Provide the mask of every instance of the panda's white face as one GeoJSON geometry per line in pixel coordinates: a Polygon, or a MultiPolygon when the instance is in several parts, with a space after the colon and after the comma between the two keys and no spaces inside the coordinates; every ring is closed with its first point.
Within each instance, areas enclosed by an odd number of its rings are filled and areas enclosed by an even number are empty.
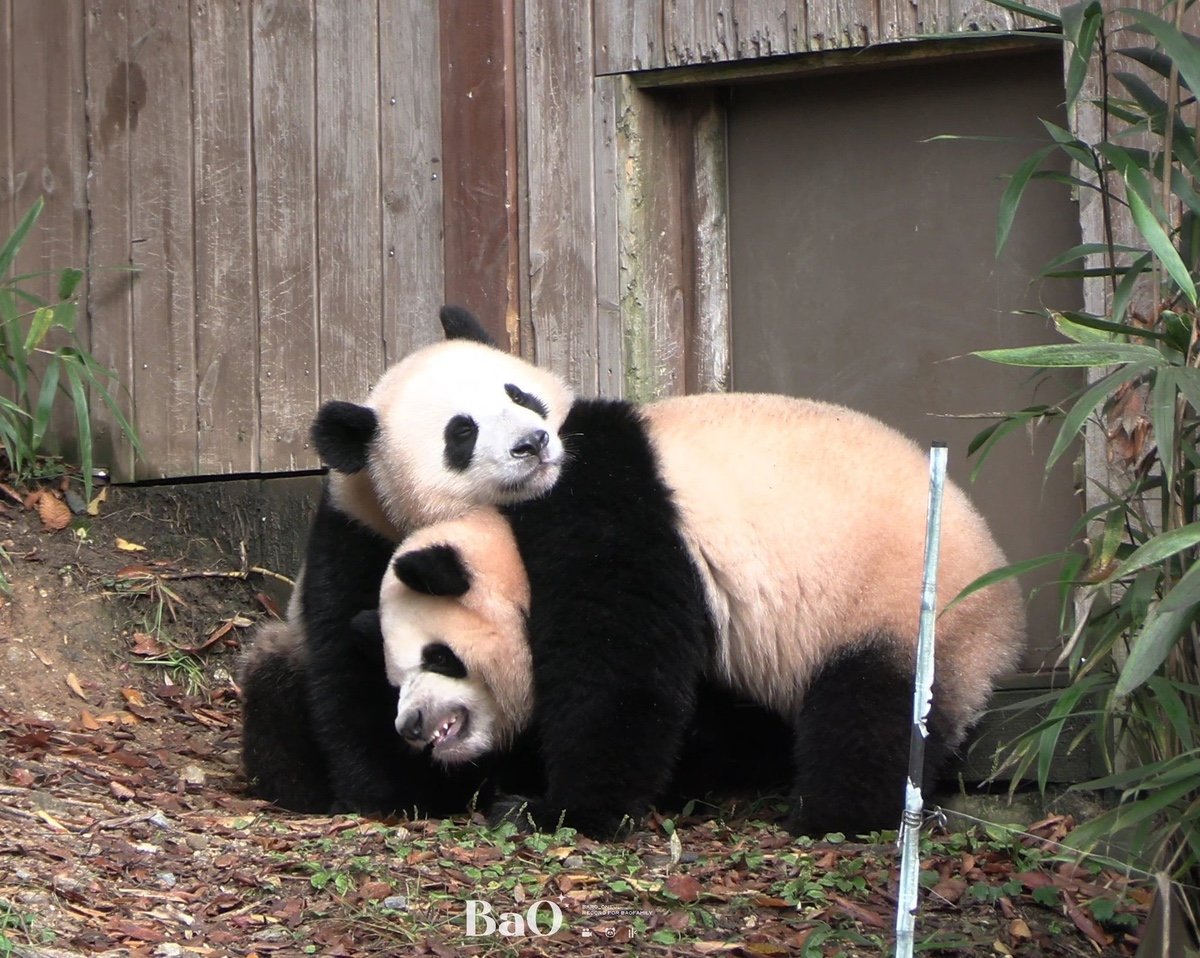
{"type": "Polygon", "coordinates": [[[508,524],[494,510],[482,508],[455,522],[440,523],[413,534],[397,551],[382,584],[379,609],[388,679],[399,691],[395,729],[414,749],[429,749],[434,760],[450,765],[471,761],[492,750],[505,748],[528,722],[532,704],[532,663],[524,630],[529,589],[508,524]]]}
{"type": "Polygon", "coordinates": [[[391,368],[374,388],[366,404],[378,417],[378,432],[370,444],[367,471],[384,510],[396,526],[421,525],[455,516],[476,505],[508,504],[540,497],[553,486],[561,471],[564,450],[558,432],[574,398],[557,376],[496,349],[473,342],[457,340],[425,347],[391,368]]]}

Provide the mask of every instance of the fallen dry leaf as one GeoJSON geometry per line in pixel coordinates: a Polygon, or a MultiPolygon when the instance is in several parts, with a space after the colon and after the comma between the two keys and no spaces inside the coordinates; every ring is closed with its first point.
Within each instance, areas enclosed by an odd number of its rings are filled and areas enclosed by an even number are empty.
{"type": "Polygon", "coordinates": [[[71,691],[84,701],[88,701],[88,697],[85,693],[80,684],[78,679],[74,673],[70,671],[66,678],[66,682],[71,691]]]}
{"type": "Polygon", "coordinates": [[[87,505],[87,510],[88,515],[95,517],[99,515],[100,507],[106,500],[109,487],[105,486],[99,492],[87,505]]]}
{"type": "Polygon", "coordinates": [[[135,688],[127,687],[123,687],[120,691],[126,702],[137,707],[146,707],[147,704],[141,691],[135,688]]]}
{"type": "Polygon", "coordinates": [[[1022,918],[1017,918],[1010,922],[1008,929],[1011,936],[1015,938],[1022,938],[1027,939],[1032,938],[1032,933],[1027,923],[1022,918]]]}
{"type": "Polygon", "coordinates": [[[146,551],[146,547],[142,545],[128,541],[120,537],[116,537],[116,546],[119,550],[131,552],[137,552],[146,551]]]}
{"type": "Polygon", "coordinates": [[[696,879],[688,875],[677,873],[669,877],[664,884],[666,890],[685,902],[694,902],[699,898],[701,891],[701,885],[696,879]]]}
{"type": "Polygon", "coordinates": [[[142,632],[134,632],[132,636],[133,645],[129,652],[134,655],[149,657],[153,657],[164,654],[168,649],[155,636],[142,632]]]}
{"type": "Polygon", "coordinates": [[[50,493],[46,492],[38,498],[36,507],[43,525],[47,530],[58,531],[64,529],[70,524],[72,517],[71,511],[65,502],[50,493]]]}
{"type": "Polygon", "coordinates": [[[101,727],[100,723],[94,718],[88,710],[85,709],[80,712],[80,723],[84,729],[91,731],[99,730],[101,727]]]}

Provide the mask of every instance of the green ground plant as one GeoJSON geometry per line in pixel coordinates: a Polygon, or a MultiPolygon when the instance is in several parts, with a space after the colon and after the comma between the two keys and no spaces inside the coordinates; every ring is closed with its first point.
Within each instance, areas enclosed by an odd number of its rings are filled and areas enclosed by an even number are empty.
{"type": "Polygon", "coordinates": [[[42,213],[44,201],[39,197],[0,247],[0,388],[0,443],[9,472],[19,481],[54,473],[72,473],[61,463],[47,470],[46,453],[52,438],[57,449],[73,447],[85,498],[91,499],[93,461],[92,402],[98,398],[109,410],[120,431],[140,456],[139,438],[109,390],[117,384],[114,372],[96,361],[77,335],[78,293],[84,271],[70,266],[55,274],[54,298],[48,299],[31,290],[51,273],[13,274],[16,260],[42,213]],[[51,436],[56,410],[65,403],[74,412],[75,436],[51,436]]]}
{"type": "Polygon", "coordinates": [[[979,352],[987,361],[1047,371],[1071,367],[1087,370],[1087,383],[1061,402],[1010,412],[975,438],[971,451],[983,459],[1000,438],[1034,424],[1058,430],[1046,467],[1089,442],[1108,459],[1108,476],[1088,475],[1088,509],[1063,552],[1018,563],[988,578],[1000,578],[1057,563],[1063,646],[1060,661],[1070,675],[1068,684],[1033,704],[1050,709],[1046,718],[1014,745],[1008,761],[1015,780],[1031,775],[1044,787],[1067,722],[1086,724],[1070,745],[1086,738],[1103,756],[1111,774],[1080,787],[1116,789],[1119,805],[1073,833],[1073,843],[1093,850],[1117,834],[1128,861],[1177,876],[1196,875],[1200,859],[1200,532],[1196,496],[1200,418],[1200,356],[1196,324],[1200,262],[1200,142],[1195,91],[1200,90],[1200,42],[1181,29],[1182,6],[1167,4],[1158,15],[1143,9],[1107,9],[1094,0],[1052,13],[1000,0],[1000,4],[1060,27],[1066,47],[1068,109],[1093,107],[1100,118],[1099,135],[1091,141],[1044,120],[1048,141],[1014,172],[1001,200],[996,251],[1003,249],[1026,186],[1032,179],[1051,179],[1099,201],[1105,239],[1068,249],[1045,266],[1041,275],[1079,277],[1104,284],[1105,310],[1044,310],[1061,339],[1044,345],[979,352]],[[1043,168],[1046,159],[1061,150],[1074,164],[1071,176],[1043,168]],[[1099,95],[1087,99],[1082,92],[1088,75],[1104,77],[1099,95]]]}

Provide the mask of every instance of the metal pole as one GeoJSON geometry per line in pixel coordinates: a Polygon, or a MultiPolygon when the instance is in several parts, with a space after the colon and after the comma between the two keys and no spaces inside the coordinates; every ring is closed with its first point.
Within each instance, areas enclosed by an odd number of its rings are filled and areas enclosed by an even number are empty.
{"type": "Polygon", "coordinates": [[[923,777],[925,742],[928,732],[926,724],[932,700],[936,609],[936,584],[939,553],[941,508],[946,473],[947,449],[944,443],[934,442],[930,451],[930,485],[915,675],[908,779],[906,784],[904,810],[898,840],[901,858],[896,925],[896,958],[909,958],[913,955],[915,922],[919,887],[919,838],[923,815],[923,777]]]}

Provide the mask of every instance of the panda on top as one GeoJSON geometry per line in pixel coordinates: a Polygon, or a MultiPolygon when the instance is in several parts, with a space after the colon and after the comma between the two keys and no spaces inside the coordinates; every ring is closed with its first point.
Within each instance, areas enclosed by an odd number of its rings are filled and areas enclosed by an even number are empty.
{"type": "MultiPolygon", "coordinates": [[[[641,407],[622,401],[575,399],[559,428],[566,452],[558,481],[541,497],[495,510],[478,508],[446,525],[427,526],[401,546],[382,585],[380,612],[387,676],[398,689],[397,734],[375,732],[390,749],[400,739],[446,773],[446,782],[509,745],[533,750],[545,782],[494,804],[497,816],[520,808],[523,819],[545,828],[564,822],[602,836],[661,796],[710,741],[695,736],[707,717],[696,704],[713,689],[746,699],[790,723],[791,755],[769,750],[753,757],[767,769],[791,766],[794,830],[858,832],[898,824],[907,762],[914,649],[918,623],[928,478],[927,458],[911,441],[873,419],[838,406],[777,396],[722,394],[669,399],[641,407]]],[[[986,703],[995,677],[1015,665],[1024,642],[1023,601],[1011,581],[978,592],[940,616],[927,764],[935,770],[962,740],[986,703]]],[[[971,581],[1005,562],[985,523],[955,486],[944,497],[940,593],[945,603],[971,581]]],[[[368,461],[370,443],[345,429],[326,435],[326,451],[335,466],[368,461]]],[[[478,370],[512,361],[466,323],[457,333],[477,338],[478,370]]],[[[381,500],[389,501],[389,473],[372,477],[381,500]]],[[[721,747],[755,753],[754,735],[721,747]]]]}
{"type": "Polygon", "coordinates": [[[304,562],[285,621],[262,628],[242,663],[239,675],[243,702],[243,767],[253,793],[288,809],[310,812],[346,811],[387,812],[415,807],[461,809],[479,784],[477,773],[455,778],[430,769],[428,759],[414,755],[392,731],[396,693],[386,680],[377,623],[359,613],[376,608],[380,583],[397,542],[414,528],[452,517],[476,505],[510,503],[542,494],[556,481],[564,459],[559,429],[574,397],[556,375],[470,340],[482,335],[477,320],[463,309],[445,306],[439,315],[447,340],[419,349],[388,369],[362,405],[334,400],[323,404],[311,429],[315,447],[331,469],[309,533],[304,562]]]}

